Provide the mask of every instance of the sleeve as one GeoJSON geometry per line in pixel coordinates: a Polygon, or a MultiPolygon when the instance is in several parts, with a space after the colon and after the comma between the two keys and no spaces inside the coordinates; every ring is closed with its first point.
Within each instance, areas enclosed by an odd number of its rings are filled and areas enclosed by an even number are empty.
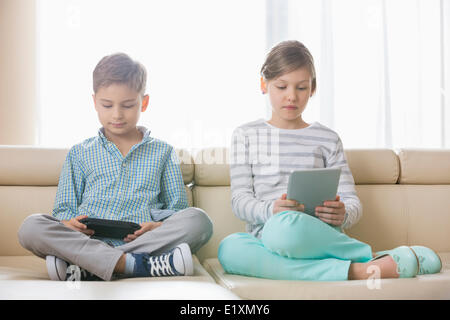
{"type": "Polygon", "coordinates": [[[344,204],[346,209],[346,213],[342,228],[347,229],[356,224],[362,216],[362,205],[356,193],[354,180],[346,159],[341,139],[339,137],[335,149],[327,160],[327,167],[341,167],[341,174],[337,193],[340,197],[340,199],[344,204]]]}
{"type": "Polygon", "coordinates": [[[179,160],[174,149],[171,146],[170,148],[167,160],[165,164],[161,178],[161,191],[159,195],[159,201],[164,204],[163,209],[178,211],[186,208],[189,206],[188,203],[187,196],[180,166],[179,160]]]}
{"type": "Polygon", "coordinates": [[[78,163],[75,146],[69,152],[63,165],[58,185],[54,206],[52,213],[53,216],[60,220],[69,220],[77,216],[78,208],[81,203],[85,185],[85,176],[78,163]]]}
{"type": "Polygon", "coordinates": [[[230,153],[230,172],[231,200],[232,210],[238,218],[252,224],[264,224],[272,215],[274,201],[270,200],[264,201],[256,199],[254,191],[251,158],[249,150],[249,140],[245,133],[245,129],[238,128],[233,132],[230,153]]]}

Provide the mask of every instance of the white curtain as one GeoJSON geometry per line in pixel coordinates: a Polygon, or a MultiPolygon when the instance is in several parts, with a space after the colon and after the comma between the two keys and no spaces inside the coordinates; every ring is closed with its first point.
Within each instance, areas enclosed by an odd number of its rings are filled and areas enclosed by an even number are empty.
{"type": "Polygon", "coordinates": [[[371,148],[375,147],[388,148],[415,147],[435,148],[450,147],[450,0],[331,0],[312,1],[304,0],[267,0],[267,6],[273,9],[266,14],[287,17],[283,20],[271,19],[284,26],[268,27],[268,47],[286,39],[296,39],[304,43],[311,51],[315,59],[318,76],[318,90],[305,113],[306,119],[319,121],[337,131],[341,136],[346,147],[371,148]]]}
{"type": "Polygon", "coordinates": [[[179,148],[189,148],[195,153],[200,147],[229,146],[232,130],[240,124],[265,116],[265,103],[259,87],[259,70],[265,56],[265,6],[262,0],[230,0],[224,1],[188,0],[38,0],[38,56],[40,127],[39,143],[44,146],[69,147],[89,137],[95,136],[100,125],[92,101],[92,71],[102,57],[115,52],[125,52],[145,65],[148,72],[147,91],[150,97],[149,109],[141,115],[140,124],[148,127],[154,136],[164,140],[179,148]]]}
{"type": "Polygon", "coordinates": [[[305,112],[306,120],[321,122],[339,132],[346,148],[450,147],[450,0],[226,0],[163,0],[37,0],[39,141],[40,145],[68,147],[96,134],[99,125],[92,103],[92,71],[102,56],[119,51],[126,52],[146,65],[149,73],[148,88],[151,108],[141,117],[141,124],[150,128],[154,135],[178,147],[194,149],[211,146],[228,146],[232,130],[240,124],[270,115],[270,107],[259,91],[259,71],[268,50],[279,41],[293,38],[303,42],[311,51],[315,59],[318,76],[318,89],[305,112]]]}

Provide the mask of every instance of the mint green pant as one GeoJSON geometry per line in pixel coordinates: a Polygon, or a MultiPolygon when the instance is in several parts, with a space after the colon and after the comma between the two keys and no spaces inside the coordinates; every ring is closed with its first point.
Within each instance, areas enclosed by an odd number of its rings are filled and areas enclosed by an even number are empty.
{"type": "Polygon", "coordinates": [[[263,227],[261,240],[247,233],[238,233],[232,234],[223,239],[219,246],[218,257],[221,264],[227,273],[271,279],[284,280],[342,281],[348,279],[348,270],[352,262],[366,262],[372,259],[372,251],[369,245],[349,237],[345,234],[316,218],[300,212],[292,211],[285,211],[271,217],[263,227]]]}

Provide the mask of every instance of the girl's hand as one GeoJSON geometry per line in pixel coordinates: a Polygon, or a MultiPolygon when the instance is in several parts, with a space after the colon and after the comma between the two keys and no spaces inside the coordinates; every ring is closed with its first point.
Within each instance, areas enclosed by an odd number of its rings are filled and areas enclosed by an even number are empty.
{"type": "Polygon", "coordinates": [[[304,208],[304,204],[299,204],[297,201],[293,200],[287,200],[287,193],[283,193],[280,199],[275,200],[273,208],[273,214],[276,214],[280,212],[292,210],[293,211],[298,211],[303,212],[304,208]]]}
{"type": "Polygon", "coordinates": [[[161,222],[144,222],[140,224],[141,228],[142,229],[137,230],[132,234],[126,235],[128,236],[123,239],[126,242],[130,242],[134,240],[146,232],[153,230],[158,227],[163,223],[161,222]]]}
{"type": "Polygon", "coordinates": [[[316,207],[315,212],[316,216],[321,220],[326,223],[336,226],[341,226],[344,221],[345,216],[345,212],[346,212],[344,203],[340,201],[340,197],[338,194],[335,201],[325,201],[323,207],[316,207]]]}
{"type": "Polygon", "coordinates": [[[89,217],[86,215],[81,215],[76,217],[69,220],[62,220],[61,222],[67,227],[73,230],[81,232],[89,236],[91,236],[94,234],[94,230],[88,229],[87,230],[87,226],[79,221],[79,220],[89,217]]]}

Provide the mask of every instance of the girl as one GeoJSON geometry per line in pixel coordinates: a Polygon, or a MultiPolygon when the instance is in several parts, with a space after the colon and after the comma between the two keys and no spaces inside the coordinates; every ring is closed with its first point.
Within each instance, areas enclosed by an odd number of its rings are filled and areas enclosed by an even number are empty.
{"type": "Polygon", "coordinates": [[[230,172],[233,211],[241,219],[247,222],[247,233],[237,233],[224,238],[219,247],[218,258],[226,272],[243,275],[274,279],[339,281],[350,279],[366,279],[371,275],[367,270],[375,271],[382,278],[413,277],[417,274],[439,272],[442,265],[436,253],[428,248],[416,246],[412,247],[402,246],[385,252],[373,253],[370,246],[342,233],[342,229],[349,228],[358,221],[362,213],[362,208],[354,187],[354,181],[345,157],[342,142],[336,133],[318,122],[306,123],[301,116],[309,100],[316,91],[316,75],[312,56],[306,47],[298,41],[285,41],[274,47],[269,53],[261,70],[261,89],[263,94],[268,94],[272,108],[272,115],[269,121],[259,120],[240,126],[234,131],[232,139],[230,172]],[[327,201],[315,210],[316,217],[305,214],[303,205],[286,198],[287,183],[290,173],[298,168],[341,167],[341,175],[335,201],[327,201]],[[419,267],[418,257],[423,261],[419,267]]]}

